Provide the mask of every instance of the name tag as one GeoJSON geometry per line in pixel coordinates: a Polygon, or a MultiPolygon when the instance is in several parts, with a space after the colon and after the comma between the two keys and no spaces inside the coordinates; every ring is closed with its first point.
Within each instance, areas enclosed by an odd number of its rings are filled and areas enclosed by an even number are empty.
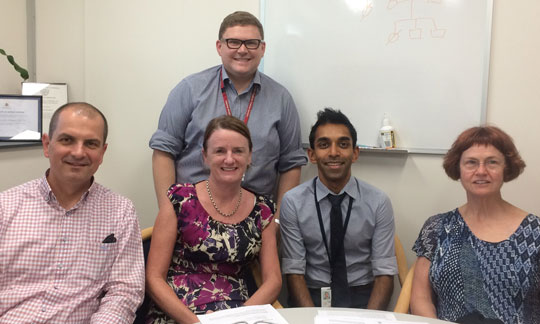
{"type": "Polygon", "coordinates": [[[321,287],[321,307],[331,307],[332,292],[330,287],[321,287]]]}

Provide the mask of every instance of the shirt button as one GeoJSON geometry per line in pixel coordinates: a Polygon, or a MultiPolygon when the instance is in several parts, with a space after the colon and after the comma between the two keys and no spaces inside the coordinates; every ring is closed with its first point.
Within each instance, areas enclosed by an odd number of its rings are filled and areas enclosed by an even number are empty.
{"type": "Polygon", "coordinates": [[[46,308],[44,307],[42,307],[41,310],[41,312],[46,312],[46,308]]]}
{"type": "Polygon", "coordinates": [[[56,290],[58,290],[58,286],[56,286],[52,287],[56,290]]]}
{"type": "Polygon", "coordinates": [[[62,269],[62,264],[58,264],[57,267],[58,269],[62,269]]]}

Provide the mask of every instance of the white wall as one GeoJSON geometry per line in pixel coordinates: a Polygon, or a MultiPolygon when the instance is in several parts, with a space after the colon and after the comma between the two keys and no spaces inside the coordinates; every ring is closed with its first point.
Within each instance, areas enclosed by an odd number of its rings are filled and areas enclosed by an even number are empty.
{"type": "MultiPolygon", "coordinates": [[[[84,90],[84,0],[52,0],[50,1],[36,1],[36,73],[38,82],[68,82],[68,96],[71,101],[85,100],[84,90]]],[[[43,156],[41,147],[37,146],[32,147],[0,148],[0,191],[43,175],[48,166],[48,162],[43,156]]],[[[13,52],[20,65],[27,66],[26,49],[26,2],[19,0],[0,0],[0,46],[5,49],[9,47],[19,48],[19,53],[13,52]]],[[[11,65],[2,62],[0,57],[0,93],[20,93],[20,80],[15,72],[10,70],[5,74],[3,68],[7,65],[11,70],[11,65]],[[9,78],[8,84],[2,84],[9,78]]]]}
{"type": "Polygon", "coordinates": [[[540,2],[532,0],[508,1],[495,0],[493,17],[491,65],[487,121],[499,126],[513,136],[516,144],[528,166],[521,177],[505,186],[504,191],[504,197],[511,202],[524,209],[539,215],[540,211],[540,201],[538,197],[540,190],[540,153],[537,134],[540,118],[540,61],[536,58],[540,57],[540,37],[531,36],[540,29],[540,2]]]}
{"type": "MultiPolygon", "coordinates": [[[[16,62],[21,66],[27,68],[26,15],[26,2],[19,0],[0,0],[0,48],[4,49],[7,53],[14,56],[16,62]]],[[[21,148],[0,148],[0,190],[6,189],[38,176],[42,174],[43,170],[36,172],[36,169],[43,169],[47,166],[46,161],[42,157],[41,148],[36,146],[21,148]]],[[[0,55],[0,94],[20,94],[21,85],[22,79],[9,63],[4,55],[0,55]]]]}
{"type": "MultiPolygon", "coordinates": [[[[184,76],[219,62],[214,45],[220,20],[228,13],[240,9],[258,13],[258,1],[248,0],[223,1],[163,0],[157,1],[50,0],[36,2],[37,26],[37,79],[42,82],[68,82],[70,100],[86,100],[101,108],[109,119],[111,131],[108,150],[97,177],[98,181],[129,197],[135,202],[143,227],[152,225],[157,210],[151,172],[151,151],[147,145],[169,91],[184,76]],[[148,32],[155,26],[161,26],[157,32],[148,32]]],[[[540,155],[535,132],[540,115],[540,61],[540,38],[533,34],[540,29],[540,3],[534,0],[506,1],[494,0],[491,64],[488,100],[488,121],[501,127],[513,136],[528,166],[523,176],[503,187],[503,194],[509,201],[535,214],[540,214],[540,203],[537,197],[540,181],[540,155]]],[[[385,190],[391,197],[396,215],[397,230],[407,251],[412,245],[422,224],[428,216],[457,207],[465,198],[460,184],[447,178],[441,167],[442,157],[434,155],[407,155],[363,154],[353,168],[354,175],[385,190]]],[[[48,164],[38,148],[0,149],[0,191],[42,175],[48,164]]],[[[5,8],[14,11],[20,10],[20,0],[0,0],[0,29],[14,29],[12,24],[1,18],[5,8]]],[[[20,36],[13,41],[23,64],[25,60],[26,41],[20,36]]],[[[0,82],[0,93],[19,88],[16,78],[5,85],[0,82]]],[[[310,165],[303,170],[302,179],[306,180],[316,174],[316,168],[310,165]]],[[[4,80],[4,64],[0,61],[0,80],[4,80]]],[[[412,252],[408,252],[409,262],[413,260],[412,252]]],[[[18,29],[24,30],[26,25],[18,24],[18,29]]]]}
{"type": "MultiPolygon", "coordinates": [[[[25,1],[17,0],[0,0],[0,48],[5,50],[7,54],[11,55],[15,58],[15,62],[26,69],[27,64],[26,22],[26,5],[25,1]]],[[[0,94],[20,94],[20,82],[22,82],[18,72],[14,70],[13,66],[8,62],[6,56],[0,54],[0,94]]]]}
{"type": "Polygon", "coordinates": [[[225,16],[235,10],[258,12],[258,2],[251,0],[237,0],[233,3],[215,0],[209,1],[178,1],[174,0],[148,1],[143,0],[125,1],[92,0],[85,2],[86,30],[85,34],[86,100],[103,109],[110,122],[110,139],[105,161],[101,168],[98,180],[107,186],[133,199],[140,217],[142,227],[152,226],[157,210],[151,168],[152,151],[148,146],[148,141],[157,127],[158,117],[170,90],[185,76],[220,62],[215,47],[219,25],[225,16]]]}

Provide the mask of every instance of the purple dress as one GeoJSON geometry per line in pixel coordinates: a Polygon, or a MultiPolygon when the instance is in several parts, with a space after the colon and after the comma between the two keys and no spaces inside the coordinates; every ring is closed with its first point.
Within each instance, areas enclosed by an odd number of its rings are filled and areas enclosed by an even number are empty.
{"type": "MultiPolygon", "coordinates": [[[[248,298],[247,286],[243,278],[243,274],[250,262],[257,258],[262,245],[262,231],[272,221],[274,214],[274,203],[269,199],[263,196],[256,196],[256,201],[250,215],[238,224],[225,224],[211,218],[201,204],[193,184],[176,184],[169,189],[168,194],[177,216],[177,237],[170,266],[167,275],[167,282],[183,302],[187,306],[196,314],[205,313],[209,310],[218,310],[241,306],[248,298]]],[[[153,303],[147,318],[147,323],[175,323],[153,303]]]]}

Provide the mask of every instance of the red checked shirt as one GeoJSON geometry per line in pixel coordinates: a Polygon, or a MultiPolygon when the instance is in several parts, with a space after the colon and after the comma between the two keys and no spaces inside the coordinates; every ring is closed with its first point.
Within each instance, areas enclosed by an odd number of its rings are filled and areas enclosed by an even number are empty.
{"type": "Polygon", "coordinates": [[[29,182],[0,193],[0,323],[133,323],[134,313],[144,296],[144,264],[140,231],[135,211],[131,201],[94,182],[78,203],[69,210],[63,209],[57,202],[45,177],[29,182]]]}

